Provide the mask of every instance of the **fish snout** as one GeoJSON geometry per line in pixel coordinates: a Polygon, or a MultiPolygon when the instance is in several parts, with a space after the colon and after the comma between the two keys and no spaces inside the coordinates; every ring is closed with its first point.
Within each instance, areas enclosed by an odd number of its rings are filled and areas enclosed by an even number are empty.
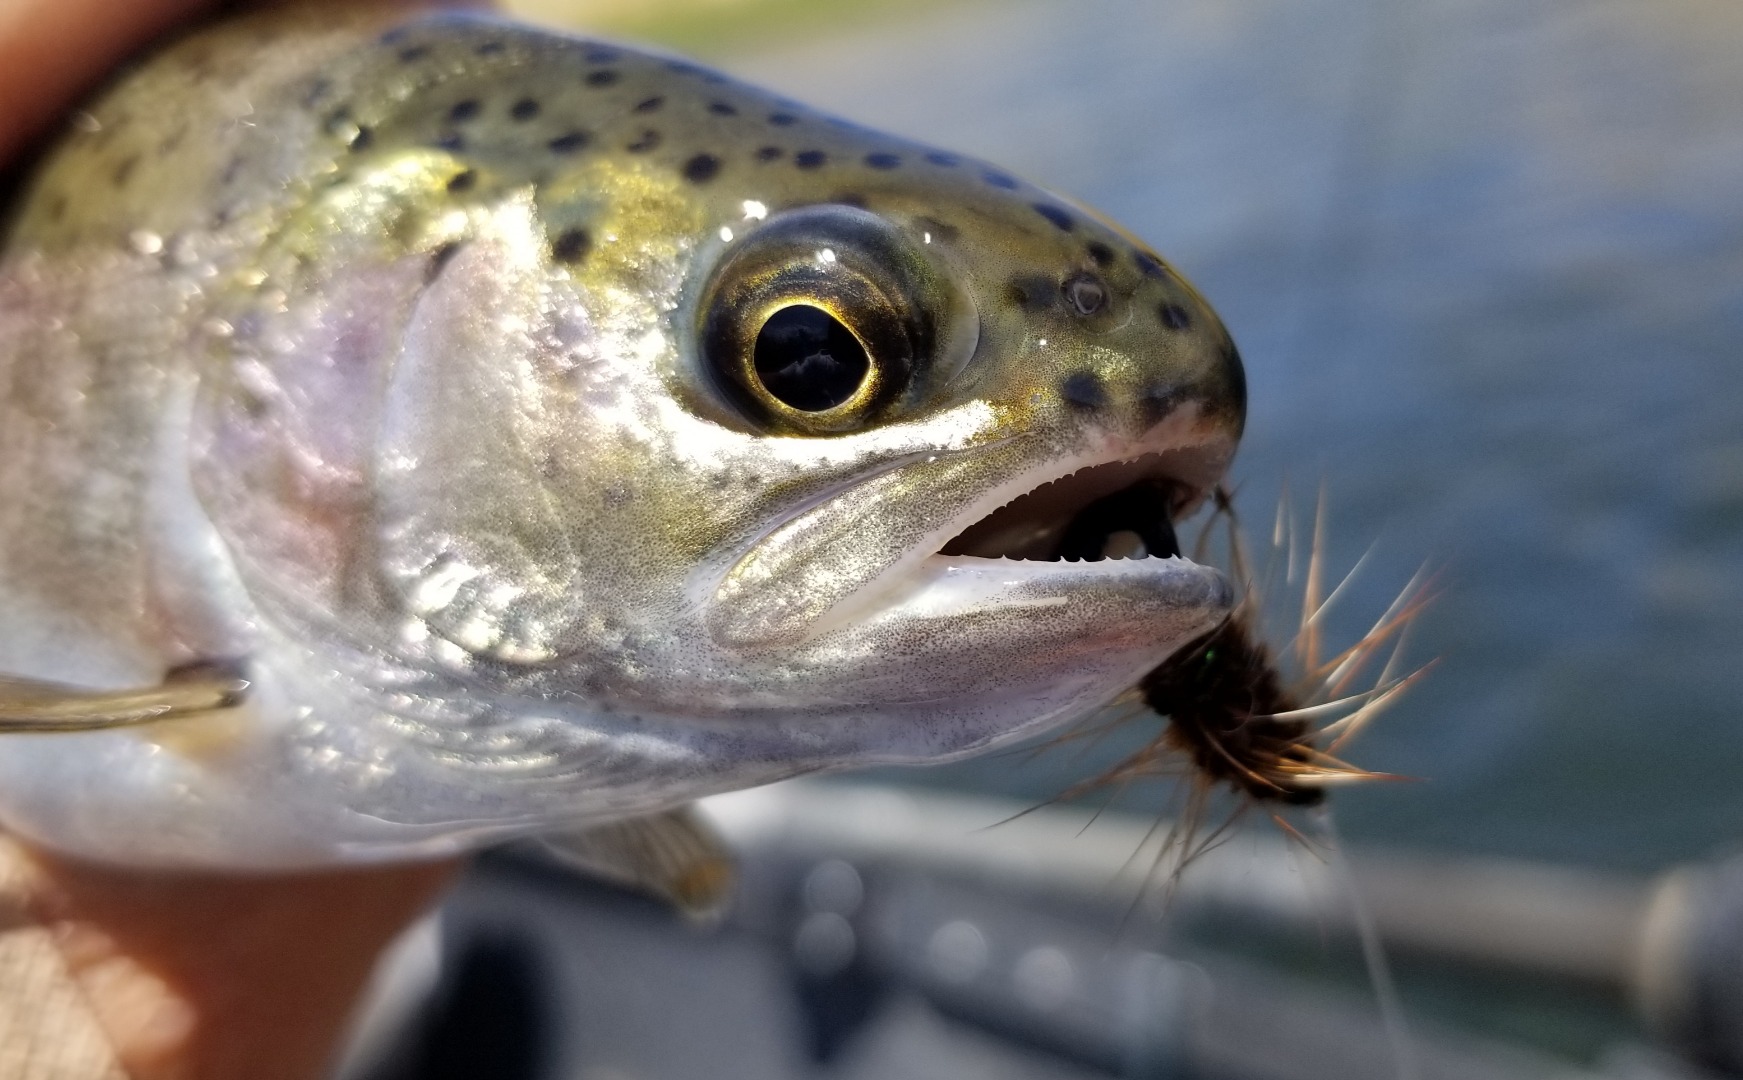
{"type": "MultiPolygon", "coordinates": [[[[1194,323],[1203,323],[1203,330],[1189,338],[1159,338],[1148,334],[1122,348],[1093,347],[1054,365],[1056,394],[1063,411],[1079,423],[1088,423],[1141,438],[1186,410],[1199,424],[1213,428],[1232,446],[1244,431],[1247,391],[1243,364],[1236,346],[1210,308],[1201,304],[1194,323]]],[[[1181,308],[1173,317],[1183,321],[1189,318],[1181,308]]]]}

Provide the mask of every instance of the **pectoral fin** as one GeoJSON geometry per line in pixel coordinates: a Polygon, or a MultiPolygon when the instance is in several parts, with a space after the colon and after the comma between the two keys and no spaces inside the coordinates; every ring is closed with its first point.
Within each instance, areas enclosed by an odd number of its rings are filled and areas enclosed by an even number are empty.
{"type": "Polygon", "coordinates": [[[718,915],[729,897],[736,875],[733,857],[709,825],[693,808],[684,807],[661,814],[611,823],[543,838],[544,845],[555,858],[584,872],[642,891],[669,902],[691,918],[708,919],[718,915]]]}
{"type": "Polygon", "coordinates": [[[231,669],[216,665],[197,665],[171,672],[157,687],[115,691],[90,691],[54,683],[0,677],[0,734],[78,732],[142,725],[195,716],[235,707],[244,699],[250,683],[231,669]]]}

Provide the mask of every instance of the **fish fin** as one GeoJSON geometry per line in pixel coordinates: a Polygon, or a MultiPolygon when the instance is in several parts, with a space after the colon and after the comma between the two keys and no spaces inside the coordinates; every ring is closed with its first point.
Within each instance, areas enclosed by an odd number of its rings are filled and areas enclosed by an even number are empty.
{"type": "Polygon", "coordinates": [[[542,837],[541,841],[547,852],[559,861],[581,871],[655,896],[672,904],[689,918],[707,922],[720,917],[736,882],[736,860],[715,831],[693,807],[687,806],[651,816],[634,818],[542,837]]]}
{"type": "Polygon", "coordinates": [[[235,707],[244,699],[250,683],[232,667],[218,664],[197,664],[174,670],[156,687],[113,691],[91,691],[59,684],[0,676],[0,735],[15,733],[62,733],[101,730],[142,725],[201,715],[235,707]]]}

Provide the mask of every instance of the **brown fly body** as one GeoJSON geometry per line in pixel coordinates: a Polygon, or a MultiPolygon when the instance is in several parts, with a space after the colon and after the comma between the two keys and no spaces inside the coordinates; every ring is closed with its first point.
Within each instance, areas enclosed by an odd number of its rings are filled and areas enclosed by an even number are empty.
{"type": "Polygon", "coordinates": [[[1322,498],[1306,560],[1297,559],[1296,530],[1284,499],[1273,535],[1270,578],[1280,562],[1293,582],[1300,561],[1301,614],[1292,639],[1276,649],[1267,640],[1263,628],[1264,586],[1255,576],[1227,488],[1213,492],[1213,512],[1197,542],[1194,560],[1203,559],[1219,532],[1226,545],[1226,568],[1244,594],[1241,603],[1222,625],[1180,649],[1142,679],[1120,716],[1167,718],[1149,739],[1117,763],[1065,794],[1073,796],[1163,776],[1186,776],[1185,800],[1167,844],[1176,871],[1219,839],[1229,825],[1249,807],[1267,808],[1278,825],[1298,840],[1301,834],[1278,812],[1284,808],[1318,806],[1332,786],[1392,777],[1350,765],[1337,755],[1346,742],[1426,672],[1426,667],[1402,674],[1400,667],[1406,630],[1428,601],[1423,575],[1416,576],[1363,638],[1329,658],[1321,658],[1321,622],[1355,571],[1328,594],[1324,589],[1324,502],[1322,498]],[[1233,794],[1239,805],[1224,825],[1205,833],[1201,827],[1214,793],[1233,794]],[[1361,682],[1380,653],[1390,651],[1378,674],[1361,682]]]}

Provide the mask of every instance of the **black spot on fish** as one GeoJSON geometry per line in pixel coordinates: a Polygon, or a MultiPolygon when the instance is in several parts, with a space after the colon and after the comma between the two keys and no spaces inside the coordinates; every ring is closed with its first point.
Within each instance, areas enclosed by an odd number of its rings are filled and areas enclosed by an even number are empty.
{"type": "Polygon", "coordinates": [[[1134,252],[1134,261],[1144,276],[1152,278],[1165,278],[1166,270],[1158,258],[1146,252],[1139,250],[1134,252]]]}
{"type": "Polygon", "coordinates": [[[522,98],[514,103],[510,110],[510,117],[517,122],[526,122],[538,116],[541,111],[541,104],[534,98],[522,98]]]}
{"type": "Polygon", "coordinates": [[[637,139],[626,145],[625,149],[632,153],[645,153],[656,149],[662,141],[662,137],[659,131],[652,129],[645,129],[637,139]]]}
{"type": "Polygon", "coordinates": [[[301,100],[302,106],[306,109],[312,109],[321,103],[331,93],[332,83],[330,79],[324,78],[316,78],[310,83],[301,100]]]}
{"type": "Polygon", "coordinates": [[[1191,327],[1191,318],[1186,309],[1176,303],[1164,302],[1158,310],[1161,323],[1170,330],[1183,331],[1191,327]]]}
{"type": "Polygon", "coordinates": [[[645,99],[637,103],[633,108],[633,112],[645,114],[656,111],[662,107],[665,102],[664,96],[653,96],[645,99]]]}
{"type": "Polygon", "coordinates": [[[187,73],[193,77],[195,81],[207,81],[216,71],[215,57],[211,48],[207,47],[183,54],[182,62],[187,73]]]}
{"type": "Polygon", "coordinates": [[[1106,244],[1099,241],[1090,241],[1086,246],[1086,250],[1090,258],[1099,266],[1104,268],[1112,264],[1115,258],[1115,252],[1106,244]]]}
{"type": "Polygon", "coordinates": [[[781,157],[784,153],[783,148],[772,145],[766,145],[759,148],[754,155],[757,160],[763,162],[771,162],[781,157]]]}
{"type": "Polygon", "coordinates": [[[51,200],[46,209],[47,218],[52,222],[58,222],[64,219],[68,209],[68,201],[66,196],[58,195],[51,200]]]}
{"type": "Polygon", "coordinates": [[[587,85],[598,88],[612,85],[618,82],[620,78],[620,73],[614,70],[600,70],[589,73],[585,79],[587,85]]]}
{"type": "Polygon", "coordinates": [[[882,152],[874,152],[865,156],[864,161],[866,165],[874,169],[885,170],[892,170],[901,167],[901,158],[894,153],[882,152]]]}
{"type": "Polygon", "coordinates": [[[711,101],[708,107],[709,111],[713,114],[723,116],[732,116],[738,114],[738,109],[731,103],[719,100],[711,101]]]}
{"type": "Polygon", "coordinates": [[[503,42],[496,40],[482,42],[473,49],[477,56],[489,56],[501,54],[507,48],[503,42]]]}
{"type": "Polygon", "coordinates": [[[583,149],[590,141],[589,133],[579,130],[574,130],[550,140],[547,145],[552,152],[559,154],[571,154],[583,149]]]}
{"type": "Polygon", "coordinates": [[[455,103],[451,108],[448,115],[449,122],[462,123],[475,119],[482,112],[482,103],[477,99],[469,98],[455,103]]]}
{"type": "Polygon", "coordinates": [[[438,148],[453,153],[458,153],[464,151],[466,147],[466,142],[463,136],[456,132],[449,132],[441,135],[435,140],[433,145],[438,148]]]}
{"type": "Polygon", "coordinates": [[[1075,220],[1068,212],[1061,208],[1048,203],[1033,203],[1032,208],[1039,214],[1060,230],[1070,232],[1075,228],[1075,220]]]}
{"type": "Polygon", "coordinates": [[[792,113],[782,112],[776,112],[768,115],[768,122],[776,126],[791,126],[797,122],[798,117],[792,113]]]}
{"type": "Polygon", "coordinates": [[[989,171],[983,174],[983,180],[991,186],[1007,190],[1014,190],[1019,186],[1018,181],[1007,174],[995,171],[989,171]]]}
{"type": "Polygon", "coordinates": [[[930,152],[925,155],[925,160],[934,165],[947,168],[957,166],[961,162],[957,156],[943,152],[930,152]]]}
{"type": "Polygon", "coordinates": [[[427,59],[430,54],[429,46],[418,45],[402,49],[398,55],[400,61],[404,63],[415,63],[427,59]]]}
{"type": "Polygon", "coordinates": [[[473,190],[476,186],[478,177],[476,171],[471,169],[466,169],[456,174],[448,180],[447,188],[449,192],[459,194],[473,190]]]}
{"type": "Polygon", "coordinates": [[[127,185],[139,163],[139,155],[132,155],[119,162],[110,176],[114,185],[119,188],[127,185]]]}
{"type": "Polygon", "coordinates": [[[1231,341],[1225,341],[1221,354],[1224,370],[1229,382],[1229,393],[1228,398],[1232,411],[1238,416],[1244,414],[1247,400],[1247,386],[1244,368],[1237,349],[1231,341]]]}
{"type": "Polygon", "coordinates": [[[425,270],[425,280],[426,284],[434,282],[441,274],[459,250],[461,245],[457,242],[449,242],[436,249],[432,254],[425,270]]]}
{"type": "Polygon", "coordinates": [[[1145,430],[1160,422],[1173,412],[1179,401],[1179,395],[1163,387],[1152,387],[1144,390],[1138,398],[1139,419],[1145,430]]]}
{"type": "Polygon", "coordinates": [[[192,250],[191,241],[184,234],[176,233],[164,239],[164,245],[159,254],[158,262],[167,271],[179,271],[192,260],[192,250]]]}
{"type": "Polygon", "coordinates": [[[374,138],[372,129],[365,127],[359,127],[348,144],[348,149],[353,152],[360,152],[366,150],[373,144],[374,138]]]}
{"type": "Polygon", "coordinates": [[[916,219],[915,223],[924,232],[944,242],[952,242],[959,238],[960,230],[954,225],[932,217],[924,216],[916,219]]]}
{"type": "Polygon", "coordinates": [[[681,172],[685,179],[693,183],[705,183],[715,178],[721,169],[721,160],[712,154],[702,153],[694,156],[685,162],[681,172]]]}
{"type": "Polygon", "coordinates": [[[813,149],[801,151],[794,155],[794,163],[798,168],[809,170],[819,168],[825,164],[828,156],[822,151],[813,149]]]}
{"type": "Polygon", "coordinates": [[[1058,310],[1064,297],[1063,283],[1056,278],[1034,273],[1025,273],[1014,276],[1007,288],[1007,296],[1030,312],[1049,312],[1058,310]]]}
{"type": "Polygon", "coordinates": [[[1094,411],[1103,408],[1106,404],[1107,398],[1106,391],[1099,377],[1094,372],[1079,372],[1067,377],[1060,386],[1060,395],[1068,406],[1077,411],[1094,411]]]}
{"type": "Polygon", "coordinates": [[[246,162],[245,158],[241,155],[234,155],[227,163],[219,179],[220,186],[228,186],[235,182],[246,162]]]}
{"type": "Polygon", "coordinates": [[[574,227],[564,230],[552,243],[552,256],[556,261],[572,265],[583,261],[591,250],[591,236],[584,228],[574,227]]]}
{"type": "Polygon", "coordinates": [[[253,391],[243,386],[236,386],[234,390],[235,396],[246,417],[254,421],[262,420],[267,416],[270,410],[269,405],[265,398],[253,391]]]}

